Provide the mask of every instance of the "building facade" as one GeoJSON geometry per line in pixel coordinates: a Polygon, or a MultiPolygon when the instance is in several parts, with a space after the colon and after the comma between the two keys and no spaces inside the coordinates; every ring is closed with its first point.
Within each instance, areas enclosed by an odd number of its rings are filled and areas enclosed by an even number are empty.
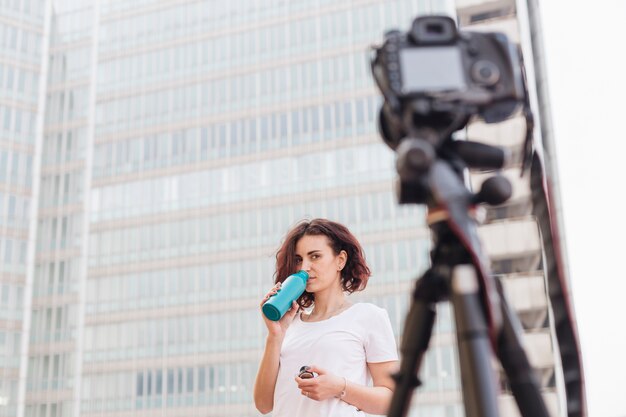
{"type": "Polygon", "coordinates": [[[32,268],[30,243],[34,241],[32,233],[36,209],[36,186],[38,150],[37,139],[40,135],[41,121],[39,111],[41,84],[45,74],[41,67],[45,30],[45,20],[38,0],[27,0],[19,2],[3,2],[0,17],[0,247],[0,415],[16,415],[21,380],[26,369],[27,357],[23,348],[28,341],[29,299],[27,291],[27,277],[32,268]]]}
{"type": "MultiPolygon", "coordinates": [[[[353,0],[347,3],[324,0],[219,1],[113,0],[91,2],[24,0],[4,3],[0,17],[1,82],[0,122],[4,128],[0,144],[0,254],[2,261],[0,308],[0,416],[40,417],[156,415],[257,417],[251,391],[264,340],[264,328],[257,303],[273,284],[274,255],[286,230],[301,218],[327,217],[345,223],[362,241],[373,275],[366,291],[353,297],[386,307],[398,340],[415,278],[428,267],[430,240],[423,207],[396,205],[394,155],[380,140],[375,125],[381,98],[370,77],[368,49],[388,28],[407,28],[415,15],[434,13],[474,17],[473,7],[444,0],[353,0]]],[[[528,330],[533,364],[552,376],[554,367],[538,244],[520,192],[510,204],[493,210],[483,238],[528,330]],[[517,229],[507,233],[501,225],[517,229]]],[[[435,333],[422,370],[422,381],[411,416],[463,416],[453,324],[448,306],[440,305],[435,333]]],[[[473,19],[483,24],[515,18],[515,6],[512,13],[473,19]]],[[[558,399],[554,378],[543,381],[552,402],[558,399]]]]}

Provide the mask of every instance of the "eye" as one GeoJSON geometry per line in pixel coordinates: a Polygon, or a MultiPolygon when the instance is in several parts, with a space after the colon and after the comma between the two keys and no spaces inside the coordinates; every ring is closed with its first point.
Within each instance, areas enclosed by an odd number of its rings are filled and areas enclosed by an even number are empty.
{"type": "Polygon", "coordinates": [[[317,254],[313,254],[312,256],[311,254],[311,259],[312,259],[314,260],[319,258],[321,256],[317,254]]]}
{"type": "Polygon", "coordinates": [[[302,263],[302,258],[299,258],[299,257],[295,259],[296,265],[298,265],[302,263]]]}

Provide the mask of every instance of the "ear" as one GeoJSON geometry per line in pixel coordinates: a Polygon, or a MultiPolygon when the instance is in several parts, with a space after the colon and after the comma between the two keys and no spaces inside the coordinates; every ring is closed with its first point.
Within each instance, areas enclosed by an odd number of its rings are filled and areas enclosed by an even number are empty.
{"type": "Polygon", "coordinates": [[[345,266],[347,262],[348,258],[347,252],[344,250],[343,250],[338,254],[337,259],[337,267],[338,271],[341,271],[345,266]]]}

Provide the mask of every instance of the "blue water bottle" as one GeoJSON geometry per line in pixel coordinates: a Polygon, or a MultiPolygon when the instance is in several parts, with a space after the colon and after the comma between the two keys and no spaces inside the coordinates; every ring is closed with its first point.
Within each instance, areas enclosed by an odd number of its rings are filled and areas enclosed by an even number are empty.
{"type": "Polygon", "coordinates": [[[286,312],[291,306],[293,301],[297,300],[305,290],[307,281],[309,277],[308,272],[301,270],[287,277],[278,292],[270,297],[270,299],[263,304],[262,309],[263,313],[269,320],[276,321],[280,320],[286,312]]]}

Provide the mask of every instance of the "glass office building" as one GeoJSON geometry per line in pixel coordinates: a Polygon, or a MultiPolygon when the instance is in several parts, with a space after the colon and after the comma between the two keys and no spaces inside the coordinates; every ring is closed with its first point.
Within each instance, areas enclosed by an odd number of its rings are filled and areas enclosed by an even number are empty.
{"type": "Polygon", "coordinates": [[[41,122],[38,118],[39,93],[43,77],[41,63],[44,40],[44,18],[38,0],[25,0],[17,2],[2,2],[0,18],[0,415],[16,415],[21,380],[26,369],[26,356],[22,348],[26,343],[28,335],[29,303],[30,298],[27,294],[27,277],[32,267],[29,244],[34,238],[32,234],[37,190],[35,183],[38,148],[37,139],[41,122]]]}
{"type": "MultiPolygon", "coordinates": [[[[259,301],[273,283],[274,254],[288,228],[302,218],[327,217],[348,225],[362,242],[373,273],[367,290],[353,298],[386,307],[398,339],[414,279],[428,267],[429,235],[422,206],[398,206],[393,192],[394,154],[381,142],[375,127],[380,98],[370,76],[368,48],[390,28],[407,28],[414,16],[429,13],[457,14],[456,3],[444,0],[349,1],[307,0],[171,1],[167,0],[81,1],[19,0],[2,2],[0,12],[0,127],[0,258],[0,416],[40,417],[157,415],[235,417],[259,416],[252,402],[252,385],[263,346],[265,329],[258,311],[259,301]]],[[[509,214],[522,215],[520,199],[494,213],[484,241],[493,250],[495,270],[515,283],[511,294],[523,294],[515,304],[533,325],[529,345],[552,355],[544,304],[534,297],[545,299],[533,236],[523,240],[527,246],[490,244],[506,235],[500,228],[509,214]],[[521,272],[521,264],[535,272],[521,272]]],[[[463,416],[453,329],[449,308],[442,304],[432,344],[421,371],[424,385],[415,399],[412,416],[463,416]]],[[[515,17],[515,12],[496,16],[466,10],[472,23],[515,17]]],[[[529,218],[513,225],[517,233],[533,233],[529,218]]],[[[538,368],[554,369],[554,362],[547,361],[538,368]]],[[[555,384],[548,379],[544,385],[553,394],[555,384]]]]}

